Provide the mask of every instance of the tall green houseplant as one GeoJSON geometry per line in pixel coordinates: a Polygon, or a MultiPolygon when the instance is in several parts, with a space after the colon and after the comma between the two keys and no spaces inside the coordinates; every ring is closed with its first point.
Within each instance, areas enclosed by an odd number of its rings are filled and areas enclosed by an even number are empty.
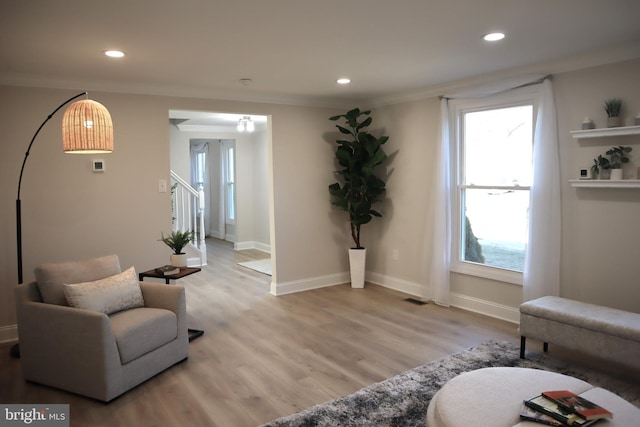
{"type": "Polygon", "coordinates": [[[382,147],[388,140],[388,136],[375,137],[365,129],[372,124],[371,111],[361,111],[356,107],[345,114],[330,117],[331,122],[344,119],[345,126],[335,125],[341,133],[349,138],[335,141],[338,145],[335,154],[340,169],[334,172],[339,176],[341,182],[332,183],[329,187],[329,191],[332,198],[332,204],[347,212],[349,216],[352,237],[357,249],[362,249],[360,237],[361,226],[370,222],[373,217],[382,217],[381,213],[372,208],[373,204],[381,201],[385,190],[385,181],[374,174],[377,168],[388,158],[382,147]]]}

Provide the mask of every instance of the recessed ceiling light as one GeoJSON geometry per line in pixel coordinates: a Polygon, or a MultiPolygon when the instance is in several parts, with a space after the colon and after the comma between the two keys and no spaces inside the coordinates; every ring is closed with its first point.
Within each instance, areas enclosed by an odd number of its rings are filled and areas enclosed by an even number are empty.
{"type": "Polygon", "coordinates": [[[495,32],[494,33],[490,33],[483,36],[483,39],[486,41],[497,41],[501,40],[505,37],[505,33],[495,32]]]}
{"type": "Polygon", "coordinates": [[[125,56],[124,52],[116,50],[106,50],[104,53],[106,56],[114,58],[121,58],[125,56]]]}
{"type": "Polygon", "coordinates": [[[348,78],[339,78],[337,81],[338,84],[345,85],[350,83],[352,81],[348,78]]]}

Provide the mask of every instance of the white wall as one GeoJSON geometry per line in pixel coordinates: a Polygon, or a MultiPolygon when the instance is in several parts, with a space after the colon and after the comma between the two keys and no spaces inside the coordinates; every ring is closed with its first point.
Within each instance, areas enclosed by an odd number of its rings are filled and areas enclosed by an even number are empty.
{"type": "Polygon", "coordinates": [[[621,190],[577,189],[569,186],[568,180],[577,178],[579,168],[589,167],[597,156],[613,146],[622,145],[634,147],[631,156],[632,164],[625,170],[626,175],[637,176],[637,169],[640,165],[640,136],[578,141],[569,136],[569,131],[579,129],[585,116],[590,116],[595,122],[597,127],[605,127],[606,116],[602,107],[605,100],[615,97],[622,98],[626,124],[633,124],[633,119],[640,111],[640,59],[621,63],[558,75],[554,81],[559,122],[563,186],[562,190],[563,208],[562,294],[568,297],[633,311],[640,312],[640,230],[637,223],[640,216],[640,190],[621,190]]]}
{"type": "Polygon", "coordinates": [[[270,175],[271,171],[270,166],[268,133],[266,129],[257,131],[253,134],[253,180],[252,185],[253,205],[252,220],[253,228],[252,241],[258,249],[270,251],[269,191],[270,175]]]}
{"type": "MultiPolygon", "coordinates": [[[[331,206],[327,186],[336,180],[333,175],[336,130],[327,118],[347,110],[212,100],[91,92],[92,98],[104,104],[112,113],[117,150],[106,158],[106,173],[94,175],[90,169],[90,157],[62,154],[59,116],[44,128],[31,154],[23,185],[24,262],[25,280],[32,280],[34,267],[43,262],[70,260],[112,253],[120,254],[122,265],[144,270],[166,262],[168,250],[158,239],[160,231],[171,228],[169,193],[158,193],[158,178],[169,179],[169,135],[166,116],[169,109],[230,112],[272,115],[270,134],[272,144],[265,149],[269,162],[272,228],[270,242],[275,262],[272,293],[276,294],[349,281],[346,251],[351,244],[345,214],[331,206]]],[[[639,246],[640,190],[581,190],[570,187],[567,180],[576,176],[577,170],[590,164],[593,157],[615,144],[632,145],[635,162],[640,163],[640,142],[636,136],[614,141],[577,142],[568,135],[589,114],[601,127],[605,118],[600,106],[605,99],[617,96],[624,100],[629,118],[640,112],[640,59],[556,75],[553,80],[558,113],[563,187],[562,296],[640,312],[640,251],[639,246]]],[[[430,230],[427,225],[432,214],[433,156],[437,135],[438,101],[436,97],[373,109],[374,129],[391,137],[385,148],[392,158],[388,166],[388,198],[380,208],[386,216],[363,228],[363,239],[371,254],[367,265],[370,280],[423,296],[429,296],[430,230]],[[392,250],[398,249],[399,261],[392,260],[392,250]]],[[[3,139],[0,148],[0,177],[8,194],[0,209],[0,234],[4,248],[0,255],[0,341],[15,324],[13,289],[17,281],[15,246],[15,210],[13,197],[25,148],[35,129],[53,108],[76,91],[0,86],[0,127],[3,139]]],[[[516,314],[521,300],[521,287],[452,273],[453,303],[506,318],[516,314]]]]}

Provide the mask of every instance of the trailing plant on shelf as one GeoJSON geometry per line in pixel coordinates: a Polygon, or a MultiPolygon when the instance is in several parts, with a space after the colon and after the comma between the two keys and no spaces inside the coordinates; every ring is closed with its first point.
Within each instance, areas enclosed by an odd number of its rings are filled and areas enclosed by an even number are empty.
{"type": "Polygon", "coordinates": [[[362,249],[360,238],[361,226],[370,222],[373,217],[382,217],[381,213],[372,208],[373,203],[382,201],[381,197],[385,190],[385,181],[374,174],[375,170],[386,160],[387,156],[381,146],[388,141],[388,136],[376,137],[364,129],[372,123],[369,111],[361,111],[355,108],[342,115],[333,116],[328,120],[335,121],[344,119],[346,126],[336,125],[341,134],[348,136],[349,140],[336,140],[338,146],[335,153],[337,161],[342,169],[335,171],[343,183],[337,182],[329,186],[329,192],[333,199],[332,204],[347,212],[349,216],[351,235],[357,249],[362,249]]]}
{"type": "Polygon", "coordinates": [[[177,230],[172,232],[169,236],[165,236],[162,232],[160,240],[172,249],[175,255],[183,255],[182,249],[187,246],[189,242],[193,240],[194,236],[194,231],[181,231],[177,230]]]}

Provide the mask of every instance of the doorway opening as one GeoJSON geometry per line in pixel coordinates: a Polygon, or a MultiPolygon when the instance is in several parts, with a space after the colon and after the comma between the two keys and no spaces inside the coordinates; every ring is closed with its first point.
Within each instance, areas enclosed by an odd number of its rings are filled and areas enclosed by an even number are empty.
{"type": "Polygon", "coordinates": [[[204,232],[206,236],[232,242],[235,250],[255,249],[271,254],[272,181],[271,172],[271,136],[268,116],[259,115],[169,110],[170,136],[170,166],[172,173],[189,182],[195,191],[202,189],[204,196],[201,209],[196,209],[204,219],[204,232]]]}

